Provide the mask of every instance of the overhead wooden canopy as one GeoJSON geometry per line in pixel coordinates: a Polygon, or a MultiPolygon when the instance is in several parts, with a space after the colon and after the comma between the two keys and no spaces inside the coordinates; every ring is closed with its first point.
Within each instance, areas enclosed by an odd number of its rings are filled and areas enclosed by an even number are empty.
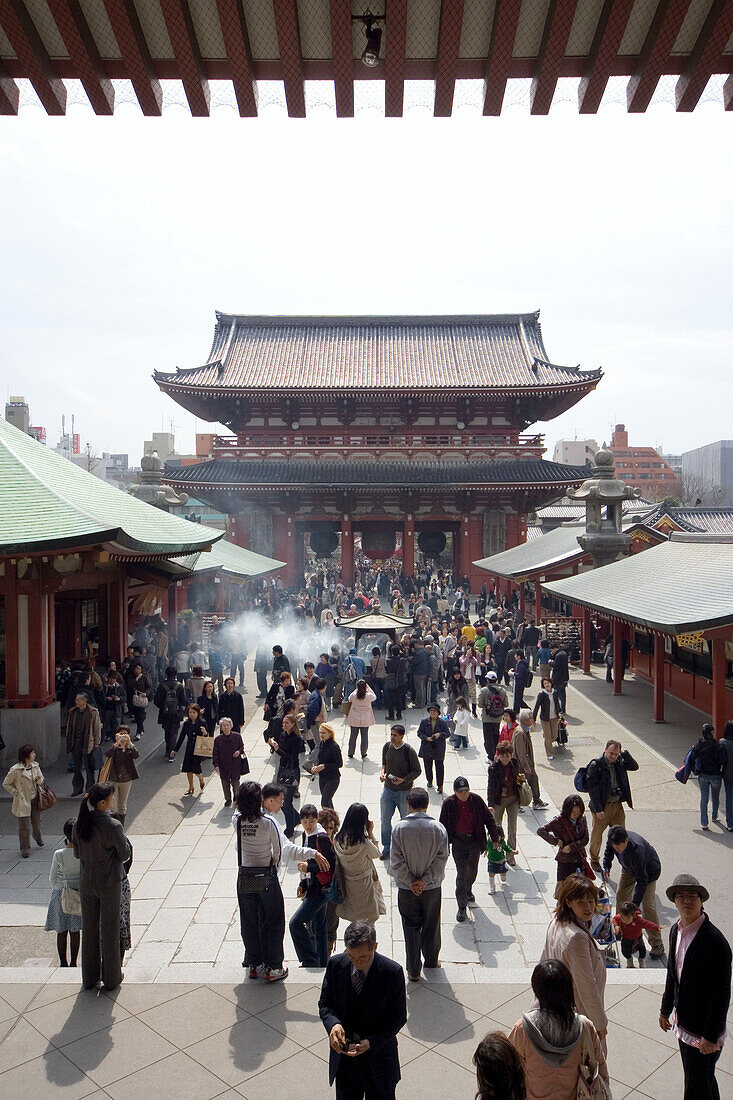
{"type": "Polygon", "coordinates": [[[0,114],[17,114],[19,98],[18,78],[28,78],[49,115],[65,114],[67,95],[64,79],[80,79],[95,113],[108,116],[114,112],[114,79],[130,79],[144,115],[160,115],[162,108],[161,79],[181,80],[193,116],[210,114],[209,80],[231,80],[241,116],[257,115],[257,80],[282,80],[289,115],[305,116],[305,79],[334,81],[337,115],[354,115],[354,79],[382,80],[386,116],[402,116],[405,79],[433,80],[435,116],[452,114],[456,78],[484,80],[484,115],[499,115],[509,78],[532,78],[530,105],[533,114],[548,113],[559,77],[579,77],[579,112],[596,113],[610,76],[626,76],[628,112],[645,112],[662,75],[676,75],[676,110],[693,111],[711,74],[727,74],[723,94],[725,109],[733,109],[733,8],[732,0],[420,0],[372,0],[383,33],[378,65],[367,69],[360,60],[365,44],[364,24],[351,18],[363,15],[367,5],[357,0],[153,0],[0,0],[0,114]]]}

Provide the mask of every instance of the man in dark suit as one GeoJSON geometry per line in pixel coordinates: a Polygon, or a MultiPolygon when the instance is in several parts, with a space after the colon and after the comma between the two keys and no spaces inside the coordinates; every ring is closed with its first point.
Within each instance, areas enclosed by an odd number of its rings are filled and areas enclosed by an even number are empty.
{"type": "Polygon", "coordinates": [[[364,921],[355,921],[344,932],[345,951],[329,959],[319,1001],[319,1015],[330,1038],[329,1083],[336,1082],[336,1100],[394,1100],[396,1086],[401,1077],[398,1054],[397,1035],[407,1020],[404,972],[399,964],[376,952],[377,942],[374,926],[364,921]]]}
{"type": "Polygon", "coordinates": [[[702,906],[709,898],[708,890],[689,874],[679,874],[665,893],[680,913],[680,920],[672,926],[670,933],[666,984],[661,1005],[659,1024],[663,1031],[673,1030],[678,1040],[684,1074],[684,1100],[719,1100],[720,1092],[714,1075],[725,1037],[726,1021],[731,992],[731,948],[722,932],[711,923],[702,906]],[[675,1023],[670,1020],[673,1007],[675,1011],[675,1023]]]}

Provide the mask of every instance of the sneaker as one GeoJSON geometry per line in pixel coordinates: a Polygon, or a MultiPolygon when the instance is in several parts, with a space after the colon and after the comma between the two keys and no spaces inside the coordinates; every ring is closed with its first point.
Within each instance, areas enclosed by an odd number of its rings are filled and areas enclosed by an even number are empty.
{"type": "Polygon", "coordinates": [[[711,819],[713,823],[714,822],[718,822],[719,818],[718,815],[713,815],[711,819]]]}
{"type": "Polygon", "coordinates": [[[466,907],[459,907],[457,911],[456,918],[457,922],[465,922],[467,918],[466,911],[466,907]]]}
{"type": "Polygon", "coordinates": [[[543,800],[539,800],[532,803],[532,809],[543,809],[548,807],[549,803],[543,800]]]}
{"type": "Polygon", "coordinates": [[[548,757],[547,755],[547,761],[550,762],[554,760],[554,756],[553,755],[549,755],[548,757]]]}
{"type": "Polygon", "coordinates": [[[277,969],[266,968],[264,972],[264,980],[267,982],[283,981],[287,977],[289,972],[287,967],[277,969]]]}
{"type": "Polygon", "coordinates": [[[702,829],[705,831],[709,831],[709,825],[702,825],[702,829]]]}
{"type": "Polygon", "coordinates": [[[137,733],[134,736],[133,740],[137,742],[137,741],[141,740],[143,734],[137,733]]]}
{"type": "Polygon", "coordinates": [[[491,895],[495,894],[496,890],[495,883],[491,878],[489,885],[489,894],[491,895]]]}
{"type": "Polygon", "coordinates": [[[385,861],[389,860],[389,852],[385,850],[383,850],[380,855],[380,857],[379,857],[381,861],[385,861]]]}
{"type": "Polygon", "coordinates": [[[520,815],[525,813],[525,807],[520,805],[517,807],[517,811],[520,815]]]}
{"type": "Polygon", "coordinates": [[[428,782],[426,785],[428,789],[432,789],[433,785],[433,783],[432,782],[428,782]]]}
{"type": "MultiPolygon", "coordinates": [[[[249,966],[248,978],[251,980],[258,980],[260,975],[259,968],[255,966],[249,966]]],[[[246,965],[243,961],[242,966],[246,965]]]]}
{"type": "Polygon", "coordinates": [[[228,807],[232,805],[232,804],[231,800],[225,800],[224,805],[226,807],[228,807]]]}
{"type": "Polygon", "coordinates": [[[443,788],[441,787],[437,787],[435,792],[441,795],[443,794],[443,788]]]}

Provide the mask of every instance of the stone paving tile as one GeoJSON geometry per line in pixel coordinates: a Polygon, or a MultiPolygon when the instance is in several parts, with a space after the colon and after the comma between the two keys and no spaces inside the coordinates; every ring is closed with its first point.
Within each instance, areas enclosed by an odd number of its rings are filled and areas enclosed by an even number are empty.
{"type": "Polygon", "coordinates": [[[608,1044],[607,1063],[610,1075],[627,1086],[637,1088],[670,1057],[671,1052],[669,1047],[644,1035],[639,1035],[632,1030],[617,1025],[608,1035],[608,1044]]]}
{"type": "Polygon", "coordinates": [[[155,942],[171,942],[178,945],[188,929],[196,912],[195,907],[177,909],[169,908],[159,910],[148,926],[142,942],[146,943],[155,942]]]}
{"type": "Polygon", "coordinates": [[[188,927],[173,958],[178,964],[185,963],[214,962],[226,935],[227,926],[222,924],[201,924],[188,927]]]}
{"type": "Polygon", "coordinates": [[[63,1052],[71,1061],[100,1087],[105,1088],[111,1083],[138,1071],[174,1053],[177,1049],[135,1017],[129,1017],[113,1025],[109,1030],[84,1037],[64,1047],[63,1052]]]}
{"type": "Polygon", "coordinates": [[[175,1100],[209,1100],[220,1095],[227,1088],[223,1081],[183,1052],[179,1051],[106,1087],[106,1094],[116,1100],[135,1100],[142,1095],[175,1097],[175,1100]]]}
{"type": "Polygon", "coordinates": [[[228,1029],[187,1047],[187,1054],[205,1067],[215,1066],[218,1074],[227,1085],[236,1086],[275,1065],[301,1049],[278,1031],[254,1017],[238,1023],[228,1029]]]}
{"type": "Polygon", "coordinates": [[[286,1060],[257,1074],[238,1086],[236,1090],[239,1097],[244,1097],[248,1100],[272,1100],[277,1097],[293,1096],[294,1085],[300,1082],[300,1087],[310,1100],[333,1100],[334,1090],[328,1086],[327,1070],[321,1060],[308,1051],[302,1050],[295,1053],[286,1060]]]}
{"type": "MultiPolygon", "coordinates": [[[[201,884],[183,886],[173,885],[167,895],[162,900],[160,909],[198,907],[204,897],[206,886],[201,884]]],[[[137,892],[135,892],[133,905],[137,906],[137,892]]]]}
{"type": "Polygon", "coordinates": [[[207,987],[202,987],[138,1014],[138,1019],[173,1044],[182,1045],[185,1040],[186,1047],[225,1029],[246,1018],[247,1014],[230,1001],[220,996],[207,987]]]}
{"type": "Polygon", "coordinates": [[[0,1094],[4,1100],[26,1100],[33,1096],[44,1098],[51,1095],[62,1097],[66,1100],[81,1100],[86,1097],[92,1097],[98,1090],[94,1082],[84,1074],[60,1051],[52,1050],[41,1057],[31,1058],[15,1068],[0,1074],[0,1094]]]}
{"type": "Polygon", "coordinates": [[[431,991],[425,984],[418,986],[408,985],[408,1018],[404,1031],[411,1038],[427,1047],[431,1047],[443,1042],[448,1038],[479,1018],[479,1013],[453,1000],[448,1000],[431,991]]]}
{"type": "Polygon", "coordinates": [[[320,990],[317,986],[300,993],[297,997],[289,998],[285,1001],[264,1012],[258,1013],[257,1018],[273,1027],[302,1047],[309,1048],[325,1041],[327,1046],[326,1032],[318,1014],[318,1001],[320,990]]]}
{"type": "Polygon", "coordinates": [[[102,991],[101,995],[119,1003],[130,1013],[137,1016],[159,1005],[173,1003],[183,995],[193,991],[196,987],[192,987],[190,983],[177,985],[171,984],[131,983],[126,980],[118,989],[111,991],[102,991]]]}
{"type": "Polygon", "coordinates": [[[435,1050],[429,1050],[405,1066],[402,1072],[402,1079],[398,1089],[400,1100],[424,1100],[427,1090],[431,1095],[451,1097],[471,1097],[475,1095],[476,1083],[474,1068],[458,1067],[455,1062],[443,1057],[435,1050]]]}
{"type": "Polygon", "coordinates": [[[129,1018],[129,1013],[120,1003],[98,996],[96,992],[90,990],[48,1003],[44,1006],[25,1013],[25,1019],[57,1048],[61,1048],[85,1036],[108,1029],[121,1020],[129,1018]]]}

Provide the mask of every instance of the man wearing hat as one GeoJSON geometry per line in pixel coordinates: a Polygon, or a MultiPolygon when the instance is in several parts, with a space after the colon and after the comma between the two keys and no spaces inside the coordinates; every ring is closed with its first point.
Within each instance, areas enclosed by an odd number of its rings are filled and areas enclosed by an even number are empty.
{"type": "Polygon", "coordinates": [[[708,890],[692,875],[680,873],[666,891],[667,898],[674,903],[681,917],[672,927],[670,933],[666,986],[662,999],[659,1024],[663,1031],[673,1030],[678,1040],[684,1074],[684,1100],[719,1100],[720,1092],[715,1077],[715,1071],[724,1040],[731,988],[731,948],[722,932],[711,923],[702,906],[709,898],[708,890]],[[675,1011],[675,1022],[670,1021],[673,1007],[675,1011]]]}
{"type": "Polygon", "coordinates": [[[446,721],[440,717],[440,709],[437,703],[430,703],[427,708],[428,716],[421,721],[416,734],[420,740],[420,747],[418,755],[423,761],[428,788],[433,787],[433,762],[435,766],[435,777],[438,794],[443,794],[444,770],[444,762],[446,747],[446,741],[450,734],[450,729],[446,721]]]}
{"type": "Polygon", "coordinates": [[[458,908],[456,919],[460,922],[465,921],[467,904],[475,902],[472,888],[477,876],[480,856],[487,851],[486,830],[495,843],[499,837],[499,831],[492,813],[484,801],[478,794],[471,792],[468,780],[460,775],[453,781],[454,794],[444,800],[439,820],[446,829],[456,867],[456,886],[455,891],[458,908]]]}
{"type": "Polygon", "coordinates": [[[486,685],[480,689],[477,699],[477,704],[482,722],[484,744],[489,763],[494,759],[498,742],[500,725],[502,715],[509,705],[507,693],[503,686],[499,683],[497,673],[493,670],[488,672],[486,685]]]}

